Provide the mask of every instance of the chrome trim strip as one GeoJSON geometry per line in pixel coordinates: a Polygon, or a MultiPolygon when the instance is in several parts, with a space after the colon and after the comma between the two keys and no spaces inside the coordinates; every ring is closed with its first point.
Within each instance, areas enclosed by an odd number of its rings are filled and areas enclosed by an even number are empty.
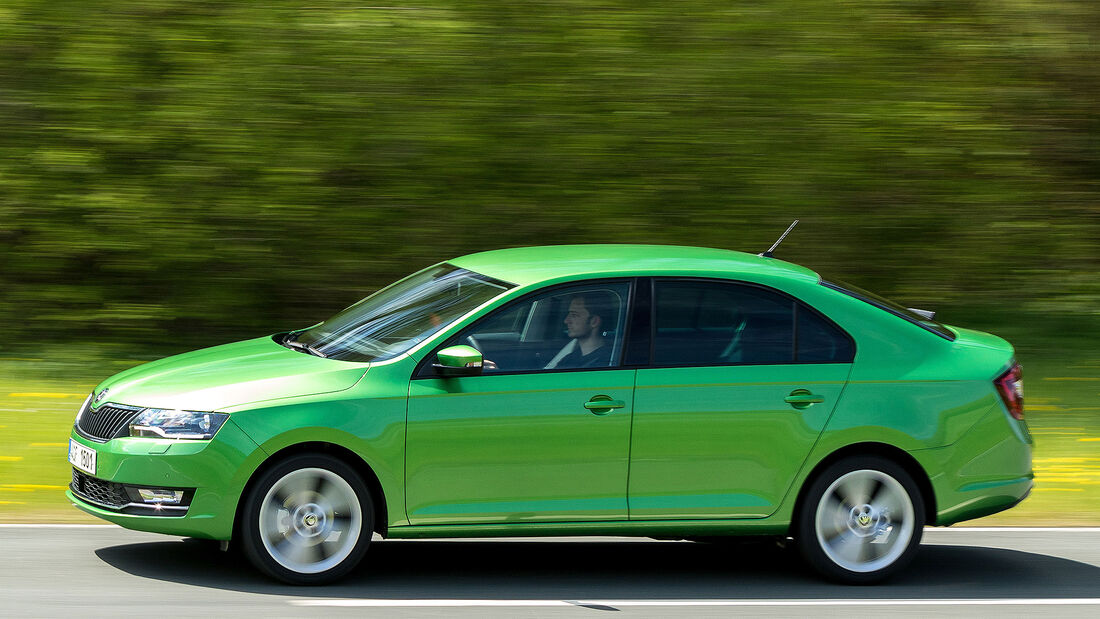
{"type": "MultiPolygon", "coordinates": [[[[185,512],[190,508],[188,506],[161,505],[160,510],[155,509],[157,504],[148,504],[131,502],[121,506],[115,506],[99,502],[87,496],[74,488],[70,485],[73,495],[85,502],[101,508],[117,512],[121,512],[121,510],[132,507],[147,509],[152,511],[175,510],[185,512]]],[[[147,515],[145,514],[122,514],[125,515],[147,515]]]]}
{"type": "Polygon", "coordinates": [[[124,509],[130,507],[135,507],[146,508],[157,511],[168,510],[174,510],[187,511],[190,506],[182,506],[159,504],[137,503],[131,502],[118,509],[124,509]],[[157,509],[158,505],[160,509],[157,509]]]}
{"type": "Polygon", "coordinates": [[[85,502],[96,506],[114,511],[118,511],[126,506],[119,507],[99,502],[82,493],[70,485],[73,495],[85,502]]]}

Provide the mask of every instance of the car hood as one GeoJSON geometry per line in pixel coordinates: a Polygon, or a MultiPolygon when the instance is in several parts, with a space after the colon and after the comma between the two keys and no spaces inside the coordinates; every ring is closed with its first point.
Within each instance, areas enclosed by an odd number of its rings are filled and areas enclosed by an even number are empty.
{"type": "Polygon", "coordinates": [[[346,390],[354,385],[367,371],[369,363],[353,363],[322,358],[285,348],[268,336],[204,349],[162,359],[132,368],[109,378],[96,387],[95,394],[107,388],[109,393],[100,401],[147,407],[211,411],[260,401],[346,390]]]}

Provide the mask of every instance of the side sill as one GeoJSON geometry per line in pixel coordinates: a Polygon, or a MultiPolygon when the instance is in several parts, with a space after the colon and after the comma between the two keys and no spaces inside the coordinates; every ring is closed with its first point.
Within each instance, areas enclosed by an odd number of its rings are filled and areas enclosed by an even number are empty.
{"type": "Polygon", "coordinates": [[[649,537],[658,536],[664,538],[683,536],[787,535],[789,523],[781,523],[764,519],[739,519],[735,520],[672,520],[650,521],[564,522],[399,526],[391,526],[385,537],[396,539],[454,538],[473,537],[528,537],[601,535],[606,536],[649,537]]]}

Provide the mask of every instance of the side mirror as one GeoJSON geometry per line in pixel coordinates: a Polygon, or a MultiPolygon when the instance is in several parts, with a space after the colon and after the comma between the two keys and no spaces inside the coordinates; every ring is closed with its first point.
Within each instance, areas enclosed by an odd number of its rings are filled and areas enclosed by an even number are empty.
{"type": "Polygon", "coordinates": [[[475,376],[482,374],[483,359],[482,355],[478,350],[466,345],[456,345],[440,350],[437,354],[437,363],[431,364],[438,374],[445,377],[475,376]]]}

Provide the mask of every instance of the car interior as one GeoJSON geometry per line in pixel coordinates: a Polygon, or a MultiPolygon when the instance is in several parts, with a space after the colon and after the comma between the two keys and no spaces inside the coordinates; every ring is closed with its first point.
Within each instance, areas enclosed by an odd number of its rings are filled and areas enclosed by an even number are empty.
{"type": "Polygon", "coordinates": [[[497,368],[486,368],[485,373],[539,370],[544,369],[571,341],[566,332],[564,321],[571,299],[579,293],[598,291],[609,293],[615,300],[615,306],[611,312],[613,316],[602,333],[612,347],[611,364],[617,363],[621,347],[626,305],[626,291],[624,286],[570,288],[557,293],[519,302],[488,317],[457,336],[453,343],[467,344],[480,351],[485,359],[493,361],[497,368]]]}

